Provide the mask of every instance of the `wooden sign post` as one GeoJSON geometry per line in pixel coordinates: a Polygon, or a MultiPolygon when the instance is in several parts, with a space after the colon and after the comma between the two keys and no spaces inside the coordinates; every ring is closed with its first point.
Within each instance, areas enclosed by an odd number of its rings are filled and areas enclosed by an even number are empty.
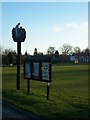
{"type": "Polygon", "coordinates": [[[17,42],[17,90],[20,90],[20,75],[21,71],[20,73],[21,60],[21,42],[17,42]]]}
{"type": "Polygon", "coordinates": [[[21,58],[21,42],[24,42],[26,37],[26,33],[25,29],[20,26],[19,28],[20,23],[19,23],[15,26],[16,27],[12,29],[12,37],[14,42],[17,42],[17,90],[20,90],[20,72],[21,58]]]}

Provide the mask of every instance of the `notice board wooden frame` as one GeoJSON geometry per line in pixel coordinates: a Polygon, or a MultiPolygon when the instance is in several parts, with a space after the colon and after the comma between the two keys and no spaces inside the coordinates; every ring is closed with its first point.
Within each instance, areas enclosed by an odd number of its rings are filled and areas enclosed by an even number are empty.
{"type": "Polygon", "coordinates": [[[48,82],[48,83],[52,81],[52,69],[51,58],[36,58],[32,57],[30,58],[26,58],[24,62],[24,79],[36,80],[37,81],[48,82]],[[35,68],[36,71],[35,71],[34,70],[34,66],[35,68]],[[35,76],[36,73],[38,75],[35,76]],[[27,75],[25,74],[28,73],[27,75]],[[35,73],[34,75],[34,71],[35,73]],[[41,74],[45,74],[43,75],[41,74]],[[46,74],[46,77],[45,75],[46,74]]]}

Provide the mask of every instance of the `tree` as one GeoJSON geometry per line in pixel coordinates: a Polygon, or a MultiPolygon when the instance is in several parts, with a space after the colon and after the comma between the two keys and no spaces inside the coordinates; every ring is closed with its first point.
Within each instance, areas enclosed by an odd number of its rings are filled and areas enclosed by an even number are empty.
{"type": "Polygon", "coordinates": [[[2,65],[2,46],[0,44],[0,68],[2,65]]]}
{"type": "Polygon", "coordinates": [[[10,51],[10,53],[8,53],[8,58],[9,64],[15,63],[14,62],[13,55],[10,51]]]}
{"type": "Polygon", "coordinates": [[[55,57],[58,57],[59,55],[59,53],[57,49],[55,52],[55,57]]]}
{"type": "Polygon", "coordinates": [[[81,51],[80,46],[79,48],[78,46],[74,48],[74,53],[80,53],[81,51]]]}
{"type": "Polygon", "coordinates": [[[9,64],[8,57],[7,55],[2,55],[2,64],[3,66],[7,66],[9,64]]]}
{"type": "Polygon", "coordinates": [[[89,54],[90,53],[90,49],[88,48],[87,48],[83,50],[83,53],[89,54]]]}
{"type": "Polygon", "coordinates": [[[3,49],[3,48],[0,44],[0,55],[2,55],[3,49]]]}
{"type": "Polygon", "coordinates": [[[54,54],[55,48],[53,47],[49,47],[47,50],[47,54],[51,55],[54,54]]]}
{"type": "Polygon", "coordinates": [[[37,55],[37,48],[35,48],[34,51],[34,55],[37,55]]]}
{"type": "Polygon", "coordinates": [[[9,49],[6,48],[5,50],[4,48],[3,55],[7,55],[11,52],[13,52],[13,50],[9,48],[9,49]]]}
{"type": "Polygon", "coordinates": [[[63,44],[60,49],[63,55],[64,54],[69,55],[72,51],[72,46],[68,44],[63,44]]]}
{"type": "Polygon", "coordinates": [[[16,52],[14,51],[10,52],[8,54],[6,53],[2,54],[2,64],[5,65],[16,64],[16,52]]]}

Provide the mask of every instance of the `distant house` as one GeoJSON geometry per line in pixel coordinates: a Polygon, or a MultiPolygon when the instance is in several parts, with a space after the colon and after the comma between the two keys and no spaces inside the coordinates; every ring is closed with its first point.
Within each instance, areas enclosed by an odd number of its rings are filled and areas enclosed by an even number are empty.
{"type": "Polygon", "coordinates": [[[37,55],[27,55],[29,56],[23,55],[23,61],[24,61],[26,57],[36,57],[36,58],[40,57],[38,58],[42,57],[40,58],[47,57],[51,57],[52,61],[52,63],[67,63],[71,62],[76,63],[86,63],[90,62],[90,52],[89,54],[81,53],[75,54],[75,53],[71,55],[61,54],[45,55],[42,53],[37,53],[37,55]]]}
{"type": "Polygon", "coordinates": [[[77,59],[76,58],[75,55],[70,55],[70,61],[73,62],[77,59]]]}
{"type": "Polygon", "coordinates": [[[70,61],[73,62],[86,62],[84,63],[90,62],[90,52],[89,54],[81,53],[76,53],[78,54],[74,54],[70,56],[70,61]]]}

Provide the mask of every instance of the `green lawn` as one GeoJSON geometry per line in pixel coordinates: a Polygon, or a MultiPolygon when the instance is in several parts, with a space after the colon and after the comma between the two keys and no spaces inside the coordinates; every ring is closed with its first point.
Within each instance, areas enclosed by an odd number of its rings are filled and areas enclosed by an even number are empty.
{"type": "Polygon", "coordinates": [[[3,80],[2,78],[3,97],[3,99],[8,101],[14,104],[19,107],[36,114],[37,115],[38,115],[45,119],[49,119],[53,120],[62,118],[65,119],[76,118],[76,120],[78,120],[82,118],[87,118],[88,114],[88,65],[53,65],[52,70],[52,80],[50,90],[50,98],[47,102],[46,97],[46,85],[48,85],[44,82],[36,81],[31,80],[30,84],[31,88],[30,89],[30,95],[27,95],[27,80],[24,80],[23,77],[23,67],[21,71],[22,72],[21,77],[21,90],[19,91],[16,90],[16,67],[7,67],[3,68],[2,74],[3,80]]]}

